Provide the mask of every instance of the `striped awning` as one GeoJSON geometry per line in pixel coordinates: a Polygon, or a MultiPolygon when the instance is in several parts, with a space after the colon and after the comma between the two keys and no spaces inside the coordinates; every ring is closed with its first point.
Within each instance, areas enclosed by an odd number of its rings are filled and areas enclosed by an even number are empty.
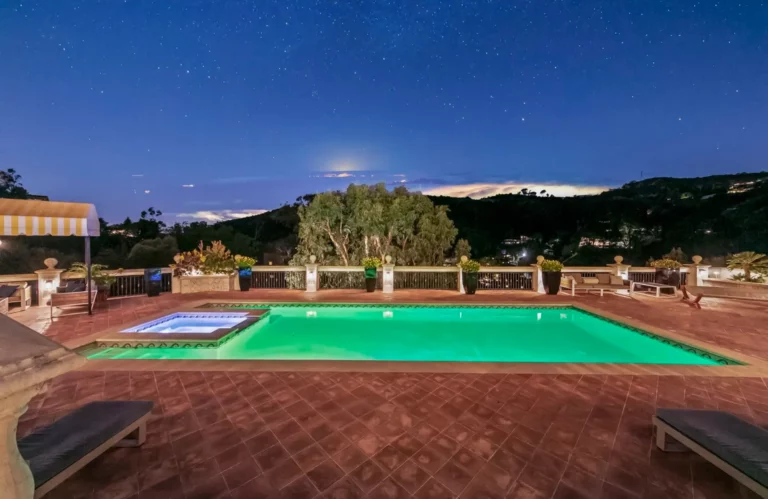
{"type": "Polygon", "coordinates": [[[100,232],[99,219],[95,208],[92,204],[28,200],[0,199],[0,236],[16,236],[20,235],[37,236],[49,235],[58,236],[99,236],[100,232]]]}

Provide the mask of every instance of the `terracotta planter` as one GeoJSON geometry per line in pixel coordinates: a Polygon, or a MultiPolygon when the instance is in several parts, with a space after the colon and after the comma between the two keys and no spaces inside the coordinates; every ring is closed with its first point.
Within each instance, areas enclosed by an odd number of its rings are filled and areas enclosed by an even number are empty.
{"type": "Polygon", "coordinates": [[[543,283],[545,289],[549,295],[557,295],[560,289],[560,285],[561,281],[562,273],[561,271],[542,271],[543,277],[543,283]]]}

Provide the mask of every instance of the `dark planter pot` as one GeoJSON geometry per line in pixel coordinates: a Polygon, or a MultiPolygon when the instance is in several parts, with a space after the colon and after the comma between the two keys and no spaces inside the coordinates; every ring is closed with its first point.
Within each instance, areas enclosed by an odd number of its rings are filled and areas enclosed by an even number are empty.
{"type": "Polygon", "coordinates": [[[366,292],[374,292],[376,288],[377,278],[377,269],[373,268],[365,268],[365,276],[366,292]]]}
{"type": "MultiPolygon", "coordinates": [[[[110,295],[110,285],[98,285],[97,288],[98,291],[95,299],[95,303],[101,304],[106,303],[110,295]]],[[[87,291],[87,286],[86,289],[87,291]]]]}
{"type": "Polygon", "coordinates": [[[249,267],[248,269],[239,269],[238,273],[238,277],[240,290],[244,292],[250,290],[252,282],[252,271],[249,267]]]}
{"type": "Polygon", "coordinates": [[[67,287],[65,286],[57,286],[56,289],[56,293],[64,293],[67,291],[67,287]]]}
{"type": "Polygon", "coordinates": [[[462,278],[466,294],[473,295],[476,293],[478,285],[478,272],[463,272],[462,278]]]}
{"type": "Polygon", "coordinates": [[[562,271],[544,271],[543,274],[543,281],[545,289],[549,295],[557,295],[560,289],[562,271]]]}
{"type": "Polygon", "coordinates": [[[655,282],[659,284],[663,284],[670,285],[678,287],[681,281],[680,271],[679,269],[663,268],[657,268],[655,274],[655,282]]]}

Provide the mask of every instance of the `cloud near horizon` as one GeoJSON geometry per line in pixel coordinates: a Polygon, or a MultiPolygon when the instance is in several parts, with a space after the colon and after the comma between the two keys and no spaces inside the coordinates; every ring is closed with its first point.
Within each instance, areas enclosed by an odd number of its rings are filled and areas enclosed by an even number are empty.
{"type": "Polygon", "coordinates": [[[597,186],[541,183],[523,183],[505,182],[503,183],[477,183],[446,185],[424,189],[423,193],[429,195],[456,197],[467,197],[478,199],[503,194],[517,194],[524,188],[538,193],[545,189],[548,194],[558,197],[568,197],[582,195],[592,195],[604,192],[612,188],[608,186],[597,186]]]}
{"type": "Polygon", "coordinates": [[[261,214],[270,210],[259,209],[239,210],[232,210],[226,209],[224,210],[204,210],[188,213],[180,213],[175,216],[179,218],[184,218],[202,221],[217,222],[242,218],[261,214]]]}

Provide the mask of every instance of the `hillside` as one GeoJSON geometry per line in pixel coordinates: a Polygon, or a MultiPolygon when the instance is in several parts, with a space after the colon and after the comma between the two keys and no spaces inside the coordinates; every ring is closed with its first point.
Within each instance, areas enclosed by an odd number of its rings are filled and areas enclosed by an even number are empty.
{"type": "MultiPolygon", "coordinates": [[[[431,197],[436,204],[447,206],[461,237],[469,239],[475,257],[500,257],[502,252],[520,254],[524,249],[528,260],[539,253],[581,264],[607,263],[615,254],[622,254],[630,263],[641,264],[651,257],[658,257],[673,247],[680,247],[689,255],[700,254],[706,257],[717,257],[733,252],[747,250],[768,252],[768,172],[752,174],[721,175],[695,178],[654,178],[633,182],[598,195],[567,198],[541,197],[534,195],[502,195],[476,200],[468,198],[431,197]]],[[[297,205],[290,205],[256,216],[221,223],[257,238],[262,250],[270,254],[282,254],[294,243],[298,218],[296,213],[297,205]]]]}

